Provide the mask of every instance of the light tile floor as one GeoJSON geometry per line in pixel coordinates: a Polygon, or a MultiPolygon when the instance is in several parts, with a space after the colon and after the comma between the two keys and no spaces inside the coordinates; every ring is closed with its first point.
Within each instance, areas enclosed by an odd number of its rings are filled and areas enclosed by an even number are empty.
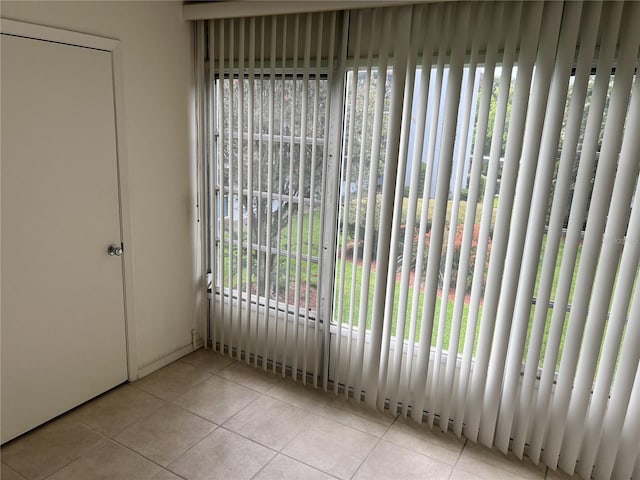
{"type": "Polygon", "coordinates": [[[562,480],[570,478],[479,446],[463,439],[367,408],[345,399],[286,380],[207,350],[199,350],[134,383],[122,385],[55,420],[3,446],[1,450],[1,480],[78,479],[166,480],[175,479],[199,480],[210,479],[240,480],[301,479],[392,479],[497,480],[547,479],[562,480]]]}

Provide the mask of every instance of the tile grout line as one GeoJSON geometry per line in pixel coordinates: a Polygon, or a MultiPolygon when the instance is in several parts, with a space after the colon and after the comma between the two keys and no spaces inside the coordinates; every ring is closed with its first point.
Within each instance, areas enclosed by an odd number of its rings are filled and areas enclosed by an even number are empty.
{"type": "MultiPolygon", "coordinates": [[[[339,407],[330,405],[326,405],[325,407],[332,408],[346,414],[379,426],[385,429],[385,434],[395,421],[395,418],[389,425],[367,417],[339,407]]],[[[328,419],[336,423],[356,430],[369,435],[377,436],[362,429],[340,421],[332,417],[329,412],[322,413],[310,412],[319,417],[328,419]]],[[[264,394],[274,399],[283,402],[293,407],[306,411],[311,409],[299,406],[287,400],[265,392],[264,394]]],[[[331,393],[319,391],[318,393],[319,397],[325,393],[331,393]]],[[[298,386],[295,382],[290,385],[298,386]]],[[[310,392],[315,394],[315,389],[310,392]]]]}
{"type": "Polygon", "coordinates": [[[465,438],[462,448],[461,448],[455,463],[453,468],[457,467],[458,464],[462,456],[464,451],[466,448],[469,441],[469,440],[465,435],[464,439],[465,438]]]}
{"type": "Polygon", "coordinates": [[[218,427],[208,434],[202,439],[195,444],[182,454],[179,458],[186,454],[190,450],[207,437],[211,435],[215,431],[221,429],[229,433],[240,437],[263,448],[270,450],[274,454],[268,462],[260,468],[258,472],[250,478],[253,478],[269,464],[273,461],[274,458],[278,456],[281,452],[269,446],[263,444],[240,433],[234,431],[223,425],[219,425],[218,427]]]}
{"type": "MultiPolygon", "coordinates": [[[[43,477],[42,476],[42,480],[45,480],[52,477],[52,476],[56,474],[65,468],[71,465],[80,459],[82,457],[77,457],[68,463],[63,466],[62,466],[53,472],[43,477]]],[[[27,478],[21,475],[23,478],[27,478]]]]}
{"type": "MultiPolygon", "coordinates": [[[[162,398],[157,395],[156,394],[138,386],[135,384],[141,381],[139,380],[132,383],[126,383],[129,385],[138,390],[153,396],[156,398],[165,402],[171,403],[178,398],[182,396],[192,389],[200,385],[211,378],[214,374],[207,370],[206,372],[208,376],[200,381],[189,387],[185,392],[181,393],[174,398],[170,399],[162,398]]],[[[185,364],[195,368],[193,365],[185,364]]],[[[147,376],[143,378],[148,378],[147,376]]]]}
{"type": "MultiPolygon", "coordinates": [[[[180,455],[168,463],[173,463],[185,455],[202,442],[209,437],[216,431],[221,427],[216,424],[216,428],[215,428],[210,432],[206,434],[203,438],[196,442],[188,448],[180,455]]],[[[168,464],[166,467],[162,466],[162,468],[185,480],[189,480],[187,478],[170,469],[168,464]]]]}
{"type": "Polygon", "coordinates": [[[293,457],[292,456],[282,452],[279,452],[279,455],[281,455],[294,461],[313,469],[327,475],[332,478],[335,479],[339,480],[339,478],[332,474],[315,466],[309,464],[297,458],[293,457]]]}
{"type": "MultiPolygon", "coordinates": [[[[90,452],[102,445],[106,440],[110,440],[110,437],[102,433],[97,431],[88,425],[83,424],[80,422],[78,422],[101,437],[105,437],[88,449],[85,454],[90,452]]],[[[76,462],[84,455],[82,453],[64,465],[59,468],[53,472],[42,477],[42,480],[46,480],[46,479],[51,477],[60,471],[76,462]]]]}
{"type": "MultiPolygon", "coordinates": [[[[276,453],[267,464],[271,462],[277,455],[282,455],[317,471],[321,472],[328,475],[332,478],[339,478],[317,467],[309,464],[302,460],[291,456],[283,452],[291,442],[292,443],[296,438],[304,432],[301,430],[294,435],[279,451],[271,447],[263,444],[256,440],[246,436],[243,434],[232,430],[223,424],[219,427],[231,433],[239,436],[251,442],[273,451],[276,453]]],[[[277,398],[269,396],[271,398],[284,403],[294,408],[297,408],[304,411],[313,417],[318,418],[322,418],[331,422],[373,437],[377,439],[376,446],[382,438],[359,430],[355,428],[327,418],[316,415],[318,414],[313,413],[277,398]]],[[[370,453],[375,449],[374,445],[370,453]]],[[[267,396],[269,395],[261,394],[267,396]]]]}
{"type": "MultiPolygon", "coordinates": [[[[465,436],[465,440],[463,446],[457,454],[457,458],[454,464],[450,464],[430,455],[406,446],[396,442],[396,441],[384,438],[385,441],[396,446],[415,453],[419,454],[423,456],[440,462],[448,465],[455,468],[464,448],[467,440],[465,436]]],[[[440,448],[454,452],[454,450],[446,447],[438,445],[440,448]]],[[[394,421],[390,426],[388,430],[398,422],[394,421]]],[[[429,428],[429,432],[434,429],[429,428]]],[[[400,414],[397,419],[400,420],[400,414]]],[[[426,425],[424,424],[418,424],[421,425],[426,425]]],[[[433,445],[429,445],[430,447],[433,445]]]]}
{"type": "MultiPolygon", "coordinates": [[[[97,431],[90,426],[85,424],[79,420],[76,420],[77,423],[85,427],[99,436],[103,438],[98,442],[86,451],[90,451],[96,448],[104,442],[104,439],[110,439],[110,437],[102,433],[97,431]]],[[[71,459],[70,461],[61,466],[57,469],[41,478],[41,480],[45,480],[78,460],[83,456],[80,454],[71,459]]],[[[61,415],[30,431],[17,438],[19,438],[24,435],[29,435],[45,425],[54,423],[75,409],[72,409],[71,411],[61,415]]],[[[26,478],[23,474],[5,462],[1,462],[22,478],[26,478]]]]}
{"type": "Polygon", "coordinates": [[[95,432],[105,436],[108,438],[113,438],[120,434],[133,425],[143,420],[148,418],[162,408],[172,404],[172,403],[154,396],[154,395],[139,389],[138,390],[139,392],[146,393],[163,402],[163,404],[151,408],[151,411],[145,414],[131,422],[127,424],[112,435],[102,432],[97,429],[86,423],[81,418],[77,419],[78,422],[95,432]]]}
{"type": "Polygon", "coordinates": [[[370,457],[373,452],[383,440],[382,437],[379,437],[374,445],[357,467],[353,473],[349,478],[351,480],[355,477],[360,469],[364,464],[370,457]]]}
{"type": "Polygon", "coordinates": [[[467,437],[464,437],[464,442],[462,448],[461,448],[455,463],[454,464],[450,475],[449,478],[450,479],[452,478],[456,470],[457,466],[469,440],[467,437]]]}
{"type": "Polygon", "coordinates": [[[173,406],[182,410],[185,412],[197,417],[210,423],[217,427],[221,426],[222,425],[209,419],[195,412],[194,412],[172,402],[169,402],[169,405],[173,406]]]}
{"type": "MultiPolygon", "coordinates": [[[[281,448],[279,453],[281,453],[296,439],[303,433],[303,429],[299,431],[294,435],[292,437],[289,441],[285,443],[282,448],[281,448]]],[[[310,414],[313,420],[313,418],[317,418],[317,415],[313,414],[310,414]]],[[[304,412],[307,413],[309,412],[304,412]]],[[[294,457],[289,457],[292,458],[294,457]]],[[[302,460],[297,460],[300,461],[302,460]]]]}
{"type": "Polygon", "coordinates": [[[210,377],[201,382],[197,385],[195,385],[176,398],[167,403],[210,423],[216,427],[214,429],[180,455],[174,461],[184,455],[199,443],[203,441],[214,432],[221,428],[228,432],[232,433],[263,447],[271,450],[279,454],[279,452],[268,446],[260,443],[252,439],[230,429],[223,425],[241,412],[257,401],[260,397],[265,395],[265,394],[248,386],[220,376],[218,373],[237,363],[235,359],[234,361],[215,372],[207,371],[210,373],[210,377]],[[250,402],[221,423],[214,422],[214,421],[175,403],[174,402],[202,383],[214,376],[218,378],[243,387],[249,389],[258,394],[255,398],[253,398],[250,402]]]}
{"type": "MultiPolygon", "coordinates": [[[[137,455],[158,466],[163,470],[168,471],[182,479],[187,480],[187,478],[168,468],[168,464],[165,466],[161,464],[141,453],[135,450],[127,445],[122,443],[114,438],[110,439],[115,443],[137,455]]],[[[209,432],[201,439],[197,441],[183,452],[175,458],[167,463],[172,463],[184,455],[193,448],[201,442],[206,438],[210,436],[218,428],[214,428],[213,430],[209,432]]],[[[155,477],[159,472],[153,475],[155,477]]]]}
{"type": "MultiPolygon", "coordinates": [[[[326,474],[334,478],[337,478],[335,476],[319,468],[309,464],[302,460],[291,456],[285,453],[284,452],[285,448],[299,436],[302,432],[302,430],[298,432],[279,450],[264,444],[241,433],[235,431],[221,424],[220,428],[230,433],[238,436],[242,438],[274,452],[276,454],[259,470],[261,471],[279,455],[281,455],[304,465],[308,467],[326,474]]],[[[258,471],[254,476],[258,475],[258,471]]]]}
{"type": "MultiPolygon", "coordinates": [[[[518,475],[520,478],[528,480],[533,480],[531,476],[526,476],[521,473],[515,471],[505,465],[492,463],[485,460],[483,455],[478,456],[474,456],[474,454],[469,454],[474,460],[483,464],[502,471],[512,475],[518,475]]],[[[501,454],[502,452],[492,447],[487,447],[480,443],[474,442],[467,438],[464,446],[463,451],[472,443],[480,448],[485,449],[489,452],[496,452],[501,454]]],[[[544,476],[541,477],[541,480],[546,480],[546,470],[549,468],[545,466],[544,472],[544,476]]],[[[524,466],[524,460],[519,460],[518,463],[524,466]]],[[[456,464],[456,468],[462,455],[462,451],[456,464]]],[[[472,473],[465,469],[459,469],[468,473],[472,473]]],[[[543,470],[539,469],[541,474],[543,470]]],[[[508,456],[502,454],[506,457],[508,456]]]]}
{"type": "MultiPolygon", "coordinates": [[[[139,452],[118,440],[116,438],[98,431],[88,425],[85,425],[90,429],[96,433],[103,436],[108,440],[135,454],[136,455],[141,457],[159,467],[163,470],[167,470],[169,469],[154,460],[139,452]]],[[[96,448],[101,444],[99,443],[90,449],[91,450],[96,448]]],[[[117,435],[129,427],[127,427],[117,434],[117,435]]],[[[205,437],[209,435],[209,434],[213,432],[209,432],[205,437]]],[[[170,470],[169,471],[174,474],[176,473],[170,470]]],[[[159,472],[153,475],[155,477],[159,472]]],[[[177,475],[181,478],[185,478],[179,475],[177,475]]],[[[81,457],[78,457],[75,461],[81,457]]],[[[129,426],[133,425],[133,423],[130,425],[129,426]]],[[[193,447],[189,447],[189,449],[193,447]]],[[[151,479],[154,477],[150,477],[151,479]]]]}
{"type": "MultiPolygon", "coordinates": [[[[180,394],[175,398],[168,400],[157,396],[153,393],[137,387],[131,384],[130,385],[137,389],[137,390],[150,395],[166,403],[163,406],[169,405],[174,406],[184,411],[210,423],[211,423],[217,427],[223,426],[222,425],[184,407],[175,403],[179,399],[206,381],[215,376],[221,379],[249,389],[259,394],[259,395],[248,404],[240,410],[224,421],[227,421],[259,398],[261,393],[256,390],[220,376],[215,372],[207,371],[209,376],[186,390],[180,394]]],[[[135,423],[143,419],[141,418],[128,425],[118,433],[120,433],[135,423]]],[[[218,372],[237,362],[235,361],[222,368],[218,372]]],[[[199,368],[185,362],[181,362],[195,368],[199,368]]],[[[155,411],[159,409],[163,407],[161,405],[153,410],[155,411]]],[[[150,414],[143,417],[146,418],[152,414],[150,414]]]]}
{"type": "Polygon", "coordinates": [[[266,467],[272,463],[274,459],[278,456],[278,455],[277,451],[276,454],[255,473],[251,478],[252,480],[256,478],[266,467]]]}
{"type": "Polygon", "coordinates": [[[4,466],[10,470],[13,474],[14,474],[21,478],[19,479],[24,479],[26,480],[26,477],[25,477],[13,468],[8,464],[4,462],[0,462],[2,466],[4,466]]]}
{"type": "MultiPolygon", "coordinates": [[[[169,472],[184,480],[188,480],[188,479],[170,469],[166,466],[159,463],[118,440],[115,437],[134,424],[147,418],[152,415],[158,410],[164,406],[173,405],[171,402],[164,401],[167,403],[153,410],[153,412],[137,420],[118,432],[114,436],[101,432],[93,427],[78,420],[78,423],[80,423],[95,433],[116,444],[126,449],[150,462],[164,470],[169,472]]],[[[196,442],[175,458],[169,462],[170,464],[185,454],[202,441],[209,436],[221,426],[211,421],[198,416],[198,417],[203,419],[216,426],[202,438],[196,442]]],[[[63,468],[80,459],[82,455],[81,455],[60,469],[44,478],[48,478],[63,468]]],[[[104,442],[99,442],[98,444],[90,448],[89,450],[93,450],[104,442]]],[[[152,480],[159,472],[149,479],[152,480]]],[[[189,413],[193,413],[186,410],[189,413]]],[[[177,406],[175,407],[182,408],[177,406]]]]}
{"type": "Polygon", "coordinates": [[[226,367],[212,374],[212,376],[215,376],[221,379],[242,387],[249,389],[256,392],[260,394],[266,394],[267,391],[271,390],[271,388],[275,387],[275,385],[263,392],[251,386],[244,384],[232,379],[229,379],[218,374],[221,372],[227,368],[228,367],[226,367]]]}
{"type": "MultiPolygon", "coordinates": [[[[300,435],[304,431],[302,430],[298,431],[294,436],[279,449],[273,447],[262,443],[244,434],[231,429],[225,424],[238,414],[245,409],[242,409],[227,420],[221,425],[219,427],[231,433],[239,436],[256,444],[273,451],[277,454],[282,454],[288,457],[293,459],[294,458],[283,453],[284,449],[300,435]]],[[[301,461],[302,460],[294,459],[302,463],[305,463],[301,461]]],[[[311,414],[312,416],[317,418],[317,415],[311,414]]],[[[305,464],[304,464],[308,466],[312,465],[305,464]]]]}
{"type": "Polygon", "coordinates": [[[383,440],[388,443],[396,447],[406,451],[420,456],[447,466],[451,468],[453,472],[457,463],[452,465],[439,459],[435,457],[421,452],[413,449],[409,447],[399,444],[381,437],[380,440],[383,440]]]}
{"type": "Polygon", "coordinates": [[[389,429],[396,423],[398,419],[398,415],[396,415],[392,423],[386,429],[384,434],[377,439],[376,443],[373,447],[358,466],[350,477],[352,480],[357,474],[360,469],[364,464],[370,457],[373,452],[383,440],[384,436],[388,433],[389,429]]]}
{"type": "MultiPolygon", "coordinates": [[[[151,412],[128,424],[112,435],[101,431],[95,428],[76,414],[80,409],[104,396],[103,393],[51,420],[45,424],[35,429],[36,430],[45,425],[59,421],[66,417],[68,421],[71,421],[86,428],[100,437],[102,437],[100,441],[91,447],[85,452],[73,458],[56,470],[42,477],[42,480],[49,478],[78,460],[85,454],[97,448],[108,440],[116,442],[114,437],[122,432],[137,422],[147,418],[152,415],[158,410],[164,406],[170,404],[164,400],[160,399],[164,404],[151,409],[151,412]]],[[[21,473],[6,463],[1,462],[21,477],[26,478],[21,473]]],[[[117,390],[123,386],[129,384],[125,383],[104,393],[107,394],[117,390]]],[[[153,396],[154,398],[158,398],[148,392],[137,389],[143,393],[153,396]]],[[[33,432],[27,432],[28,435],[33,432]]]]}

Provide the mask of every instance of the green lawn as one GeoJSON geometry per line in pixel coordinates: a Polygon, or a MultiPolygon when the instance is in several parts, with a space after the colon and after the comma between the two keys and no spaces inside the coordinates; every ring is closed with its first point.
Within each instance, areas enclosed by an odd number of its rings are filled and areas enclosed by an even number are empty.
{"type": "MultiPolygon", "coordinates": [[[[301,254],[307,256],[310,252],[312,257],[318,257],[319,253],[321,217],[317,208],[312,215],[303,214],[301,218],[295,213],[290,220],[280,231],[280,251],[285,252],[290,251],[293,255],[282,254],[274,272],[274,280],[277,276],[280,289],[279,299],[284,299],[287,281],[292,282],[299,267],[301,283],[316,290],[318,279],[318,262],[304,259],[297,264],[294,257],[299,245],[301,254]],[[302,236],[298,246],[298,231],[302,226],[302,236]],[[311,228],[311,245],[309,245],[309,232],[311,228]]],[[[334,299],[334,320],[347,324],[351,321],[357,328],[360,311],[360,288],[363,272],[361,266],[347,258],[338,260],[336,266],[336,292],[343,282],[345,295],[334,299]],[[355,280],[355,294],[351,294],[351,286],[355,280]]],[[[247,254],[246,247],[240,249],[236,240],[230,245],[228,234],[224,239],[224,254],[225,261],[223,267],[224,285],[236,287],[240,278],[242,286],[248,284],[247,254]],[[230,269],[229,260],[229,253],[233,253],[233,260],[230,269]],[[238,255],[242,258],[240,271],[238,271],[238,255]]],[[[437,341],[437,334],[440,312],[444,305],[446,309],[446,320],[444,328],[443,349],[448,350],[453,320],[454,301],[449,299],[444,302],[439,293],[436,300],[432,339],[431,343],[435,348],[437,341]]],[[[397,281],[394,293],[394,304],[392,330],[394,336],[402,336],[408,341],[410,334],[409,327],[414,290],[414,286],[409,286],[405,328],[404,332],[397,331],[401,285],[397,281]]],[[[525,356],[528,347],[532,324],[536,308],[547,308],[547,323],[544,335],[540,365],[543,360],[548,337],[552,310],[543,305],[532,305],[525,347],[525,356]]],[[[376,277],[376,271],[370,271],[368,298],[367,328],[370,328],[373,308],[373,294],[376,277]]],[[[467,326],[469,306],[465,303],[463,311],[460,335],[458,345],[458,353],[463,353],[464,339],[467,326]]],[[[559,245],[556,272],[552,285],[551,300],[555,298],[559,277],[559,270],[564,250],[564,238],[559,245]]],[[[424,295],[420,293],[417,311],[418,323],[415,340],[419,341],[424,295]]],[[[466,202],[461,202],[458,214],[458,224],[464,221],[466,202]]],[[[476,211],[476,222],[480,220],[482,205],[478,204],[476,211]]],[[[483,305],[479,306],[477,330],[479,331],[483,305]]],[[[546,234],[543,239],[540,263],[541,267],[546,241],[546,234]]],[[[434,202],[429,202],[429,219],[433,216],[434,202]]],[[[447,213],[447,223],[451,215],[452,209],[450,201],[447,213]]],[[[572,280],[570,302],[572,297],[575,280],[575,275],[572,280]]],[[[341,252],[342,236],[338,240],[338,252],[341,252]]],[[[540,272],[535,285],[534,296],[538,289],[540,272]]],[[[304,305],[304,289],[300,299],[300,306],[304,305]]],[[[408,199],[404,200],[404,212],[408,207],[408,199]]],[[[580,259],[581,247],[578,248],[577,263],[580,259]]],[[[423,202],[418,200],[418,215],[423,202]]],[[[384,312],[376,312],[375,317],[382,316],[384,312]]],[[[256,279],[252,278],[249,283],[255,285],[256,279]]],[[[271,247],[276,248],[277,237],[271,247]]],[[[290,299],[294,292],[291,288],[290,299]]],[[[246,243],[246,231],[243,236],[246,243]]],[[[316,308],[314,303],[310,308],[316,308]]],[[[567,326],[565,321],[564,332],[567,326]]]]}
{"type": "MultiPolygon", "coordinates": [[[[351,261],[337,261],[337,282],[341,281],[344,274],[345,291],[350,293],[353,280],[355,274],[356,293],[353,305],[349,295],[334,300],[334,318],[341,318],[343,324],[348,324],[351,318],[356,327],[359,321],[361,297],[359,287],[362,283],[363,267],[351,261]]],[[[402,332],[398,331],[397,326],[400,303],[401,285],[398,281],[394,293],[394,305],[392,319],[392,336],[400,336],[402,332]]],[[[447,311],[443,347],[446,351],[449,346],[454,306],[454,302],[450,300],[446,302],[447,311]]],[[[408,290],[406,318],[404,336],[405,340],[409,340],[410,334],[409,324],[412,313],[412,300],[415,293],[414,287],[409,286],[408,290]]],[[[373,307],[373,293],[376,275],[374,270],[370,274],[370,286],[367,301],[367,309],[369,313],[367,320],[367,329],[371,328],[371,323],[373,307]]],[[[439,294],[436,298],[432,344],[435,348],[437,340],[436,333],[442,306],[442,299],[439,294]]],[[[458,348],[461,354],[463,350],[464,338],[469,307],[466,303],[463,308],[463,314],[461,332],[458,348]]],[[[420,293],[417,311],[418,323],[416,327],[415,342],[420,341],[420,327],[423,311],[423,293],[420,293]]],[[[483,313],[480,305],[479,314],[483,313]]],[[[382,316],[383,312],[378,313],[382,316]]]]}
{"type": "MultiPolygon", "coordinates": [[[[345,291],[350,293],[353,280],[355,274],[356,293],[352,304],[350,295],[334,299],[334,319],[341,319],[343,324],[348,324],[351,318],[354,325],[358,326],[360,309],[360,291],[359,287],[362,283],[363,267],[349,260],[344,261],[338,260],[337,265],[337,282],[341,282],[344,275],[345,291]]],[[[525,345],[525,361],[535,312],[535,308],[547,308],[547,319],[539,364],[542,366],[550,328],[550,324],[553,310],[543,305],[532,306],[528,330],[525,345]]],[[[444,332],[443,349],[448,350],[453,320],[454,301],[449,299],[445,302],[447,311],[444,332]]],[[[397,330],[401,285],[397,281],[394,296],[394,306],[392,324],[392,331],[394,336],[402,334],[397,330]]],[[[469,311],[469,305],[465,303],[463,310],[460,335],[458,343],[458,353],[463,354],[464,341],[469,311]]],[[[367,315],[367,328],[371,328],[371,319],[373,307],[373,293],[376,275],[374,270],[370,274],[370,286],[367,301],[369,315],[367,315]]],[[[412,314],[411,307],[415,288],[410,286],[408,290],[408,298],[404,336],[405,340],[409,340],[409,322],[412,314]]],[[[437,328],[443,303],[440,293],[436,299],[436,308],[434,318],[434,330],[431,343],[434,348],[437,342],[437,328]]],[[[422,316],[423,306],[423,294],[420,294],[417,316],[418,322],[416,336],[416,341],[419,341],[420,320],[422,316]]],[[[555,298],[559,275],[555,275],[552,287],[551,299],[555,298]]],[[[478,313],[477,331],[479,331],[483,310],[481,304],[478,313]]],[[[561,240],[558,257],[558,266],[560,265],[564,244],[561,240]]],[[[561,343],[563,346],[567,325],[565,321],[561,343]]],[[[575,276],[570,287],[572,293],[575,283],[575,276]]],[[[476,350],[477,340],[477,335],[474,347],[474,355],[476,350]]],[[[582,249],[578,248],[578,259],[582,249]]],[[[539,277],[536,282],[536,292],[538,284],[539,277]]]]}

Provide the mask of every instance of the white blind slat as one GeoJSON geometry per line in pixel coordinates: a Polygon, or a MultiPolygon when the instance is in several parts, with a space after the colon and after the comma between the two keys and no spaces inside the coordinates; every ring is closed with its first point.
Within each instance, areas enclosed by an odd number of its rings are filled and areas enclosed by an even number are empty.
{"type": "MultiPolygon", "coordinates": [[[[239,317],[241,299],[239,295],[234,300],[231,294],[235,286],[233,282],[234,272],[236,265],[233,255],[229,255],[228,262],[229,276],[228,280],[229,284],[228,288],[230,293],[230,303],[229,314],[231,321],[229,344],[229,352],[232,356],[236,340],[237,320],[239,317]],[[233,309],[233,303],[237,305],[233,309]]],[[[228,113],[227,124],[229,133],[228,144],[229,159],[228,174],[230,179],[234,180],[234,173],[237,160],[233,146],[233,128],[229,127],[234,124],[234,94],[233,79],[228,79],[229,85],[228,113]]],[[[235,230],[233,221],[234,203],[233,187],[229,189],[228,202],[228,233],[229,251],[233,252],[236,250],[233,239],[235,230]]],[[[234,36],[234,23],[230,22],[228,31],[228,35],[230,55],[230,67],[232,72],[233,66],[234,36]]]]}
{"type": "MultiPolygon", "coordinates": [[[[219,262],[218,251],[216,247],[218,234],[216,227],[220,220],[214,195],[206,195],[208,189],[216,189],[216,172],[214,166],[215,151],[216,145],[206,133],[204,138],[209,148],[205,158],[208,168],[207,186],[205,186],[205,200],[211,216],[211,222],[206,227],[208,231],[208,252],[210,263],[211,283],[205,282],[208,292],[207,296],[213,298],[216,288],[214,280],[219,274],[219,262]]],[[[217,130],[213,97],[216,93],[214,75],[209,75],[206,86],[207,110],[207,131],[217,130]]],[[[219,306],[217,302],[209,301],[209,319],[203,333],[205,349],[208,345],[206,340],[210,337],[212,341],[212,346],[214,350],[218,341],[217,330],[214,326],[214,320],[217,316],[219,306]]],[[[203,31],[208,30],[208,43],[207,48],[210,53],[209,71],[215,68],[215,52],[213,48],[215,32],[214,26],[210,24],[203,24],[203,31]]]]}
{"type": "MultiPolygon", "coordinates": [[[[283,204],[283,196],[282,185],[285,165],[284,164],[284,129],[286,112],[285,97],[285,83],[286,79],[285,74],[287,62],[286,48],[288,35],[288,17],[284,17],[282,23],[282,27],[281,64],[281,71],[279,79],[282,85],[280,89],[280,94],[278,99],[279,109],[279,126],[277,164],[278,172],[277,194],[275,200],[279,206],[283,204]]],[[[284,337],[286,339],[287,319],[288,311],[284,310],[281,315],[280,309],[276,310],[274,331],[275,329],[274,352],[273,373],[277,373],[277,362],[280,361],[283,366],[283,376],[285,362],[286,340],[284,341],[285,348],[282,347],[284,337]],[[285,334],[281,333],[284,328],[285,334]],[[283,322],[279,321],[281,317],[283,322]]],[[[280,292],[282,239],[282,235],[277,235],[276,242],[276,255],[274,255],[275,279],[274,292],[280,292]]],[[[280,232],[282,221],[282,213],[279,207],[275,219],[275,228],[280,232]]]]}
{"type": "MultiPolygon", "coordinates": [[[[315,217],[315,201],[317,157],[318,128],[320,111],[319,103],[320,97],[321,59],[322,31],[323,31],[324,13],[318,16],[319,31],[317,39],[314,89],[312,120],[312,141],[310,191],[309,224],[307,238],[307,258],[311,259],[313,252],[314,240],[314,228],[316,228],[315,217]]],[[[309,313],[310,309],[311,282],[312,272],[311,268],[312,262],[309,260],[306,265],[307,267],[306,272],[307,282],[305,296],[305,305],[307,306],[305,314],[305,319],[304,338],[303,345],[308,346],[309,313]]],[[[317,382],[320,373],[319,368],[319,353],[318,349],[320,328],[319,327],[319,321],[314,322],[313,341],[313,385],[317,388],[317,382]]],[[[307,372],[307,357],[304,356],[303,372],[307,372]]],[[[326,137],[326,133],[323,133],[323,137],[326,137]]],[[[316,285],[320,285],[319,279],[316,285]]]]}
{"type": "MultiPolygon", "coordinates": [[[[236,109],[236,140],[237,144],[236,157],[236,168],[238,181],[237,188],[237,209],[239,218],[243,218],[244,210],[244,204],[243,191],[245,187],[244,178],[244,144],[243,140],[244,124],[244,83],[240,76],[237,86],[237,93],[238,97],[236,109]]],[[[246,291],[246,296],[238,295],[238,324],[236,352],[236,358],[240,361],[243,344],[247,338],[245,333],[246,323],[246,318],[251,312],[245,308],[248,295],[246,291]]],[[[247,254],[243,252],[244,242],[244,222],[240,220],[237,224],[237,233],[236,248],[238,252],[236,262],[237,275],[236,286],[238,292],[244,292],[243,277],[245,265],[243,259],[247,254]]],[[[244,49],[245,37],[245,18],[240,18],[238,24],[238,71],[243,73],[245,69],[245,53],[244,49]]],[[[236,101],[232,95],[232,102],[236,101]]]]}
{"type": "MultiPolygon", "coordinates": [[[[252,140],[254,132],[254,110],[255,50],[255,17],[249,20],[249,49],[248,54],[249,58],[247,71],[248,75],[247,90],[247,120],[246,118],[248,136],[247,151],[247,191],[246,208],[249,212],[253,210],[253,188],[254,144],[252,140]]],[[[246,240],[247,249],[245,255],[246,257],[245,292],[252,292],[251,282],[252,276],[252,245],[254,244],[253,233],[253,215],[247,215],[247,242],[246,240]]],[[[250,357],[248,352],[255,351],[255,344],[251,344],[255,340],[253,320],[253,313],[251,308],[247,308],[246,343],[244,346],[246,354],[244,359],[246,363],[250,363],[250,357]]],[[[244,92],[244,81],[241,81],[242,88],[244,92]]],[[[257,334],[257,327],[255,330],[257,334]]]]}
{"type": "MultiPolygon", "coordinates": [[[[224,154],[224,143],[225,105],[224,101],[223,88],[219,85],[216,91],[217,107],[217,152],[218,158],[223,158],[224,154]]],[[[219,224],[218,242],[224,247],[219,249],[219,267],[220,284],[221,286],[220,293],[222,297],[226,284],[226,279],[224,273],[227,263],[224,257],[224,249],[226,246],[225,238],[226,228],[223,212],[221,212],[221,218],[219,224]]],[[[224,79],[224,22],[220,22],[217,24],[219,32],[219,55],[218,78],[224,79]]],[[[219,303],[219,317],[221,325],[220,332],[220,344],[223,350],[225,343],[226,303],[223,298],[219,303]]],[[[224,196],[222,193],[223,181],[225,169],[223,162],[218,162],[218,180],[216,183],[216,189],[220,198],[221,204],[224,204],[224,196]]],[[[220,210],[224,210],[224,205],[221,205],[220,210]]]]}
{"type": "MultiPolygon", "coordinates": [[[[270,207],[273,200],[273,159],[275,155],[275,141],[274,134],[275,116],[274,112],[275,106],[275,70],[276,48],[275,38],[276,24],[275,19],[262,18],[260,33],[260,98],[258,115],[260,119],[259,131],[264,132],[265,112],[266,120],[267,136],[266,145],[259,143],[259,158],[261,162],[265,155],[269,160],[266,164],[266,171],[262,165],[259,170],[259,185],[266,185],[266,197],[258,196],[258,238],[266,247],[267,252],[272,250],[270,207]],[[271,40],[266,40],[267,32],[271,34],[271,40]]],[[[271,328],[272,324],[269,312],[269,304],[265,301],[262,310],[258,309],[258,321],[263,323],[260,335],[263,340],[258,339],[262,360],[262,370],[268,371],[268,362],[263,360],[268,358],[274,341],[274,336],[271,328]]],[[[267,299],[270,292],[271,279],[268,273],[271,268],[271,255],[258,255],[257,272],[258,278],[264,278],[262,285],[258,282],[257,295],[267,299]]]]}

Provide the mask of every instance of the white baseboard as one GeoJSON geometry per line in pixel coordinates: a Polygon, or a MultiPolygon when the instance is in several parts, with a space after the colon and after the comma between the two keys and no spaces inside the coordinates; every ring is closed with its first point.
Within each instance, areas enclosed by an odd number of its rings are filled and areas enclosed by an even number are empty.
{"type": "Polygon", "coordinates": [[[138,379],[142,378],[192,352],[203,346],[202,340],[198,339],[194,348],[193,344],[190,343],[158,359],[143,365],[138,368],[138,379]]]}

